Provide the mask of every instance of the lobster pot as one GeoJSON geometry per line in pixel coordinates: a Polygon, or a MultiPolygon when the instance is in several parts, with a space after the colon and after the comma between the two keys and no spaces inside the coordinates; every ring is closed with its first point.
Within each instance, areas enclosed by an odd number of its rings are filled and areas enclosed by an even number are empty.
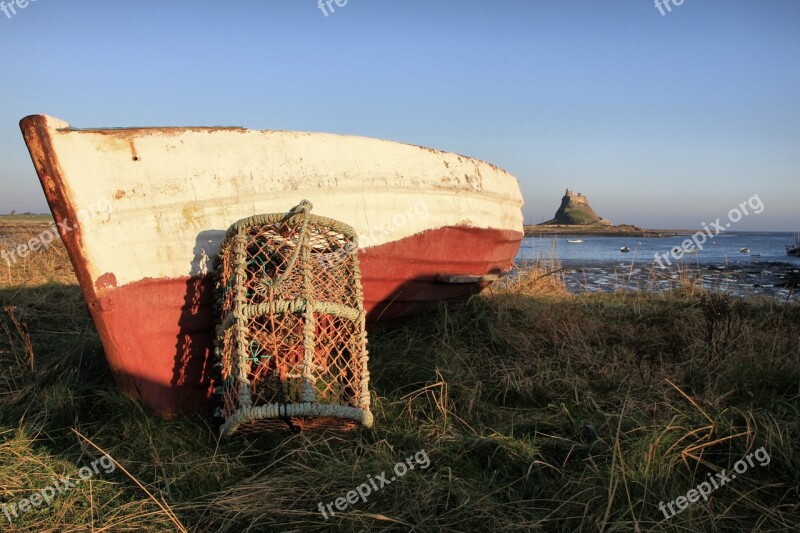
{"type": "Polygon", "coordinates": [[[216,263],[216,284],[219,309],[216,343],[222,382],[217,391],[221,396],[222,434],[283,429],[298,431],[303,428],[350,429],[359,424],[370,427],[373,421],[370,405],[367,341],[356,233],[351,227],[335,220],[310,214],[311,204],[305,201],[289,213],[253,216],[235,223],[227,232],[216,263]]]}

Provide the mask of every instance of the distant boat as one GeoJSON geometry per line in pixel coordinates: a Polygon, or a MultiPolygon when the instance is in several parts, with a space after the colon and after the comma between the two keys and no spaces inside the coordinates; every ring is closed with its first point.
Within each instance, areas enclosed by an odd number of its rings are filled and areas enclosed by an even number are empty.
{"type": "Polygon", "coordinates": [[[800,256],[800,233],[795,233],[795,242],[792,244],[786,245],[786,249],[787,255],[793,256],[797,257],[800,256]]]}
{"type": "Polygon", "coordinates": [[[699,250],[695,248],[684,248],[676,247],[672,250],[673,254],[695,254],[699,253],[699,250]]]}
{"type": "Polygon", "coordinates": [[[750,253],[750,249],[746,247],[743,247],[739,249],[740,254],[741,253],[746,254],[750,253]]]}
{"type": "Polygon", "coordinates": [[[585,241],[581,239],[573,240],[568,239],[567,241],[568,243],[577,244],[583,244],[584,242],[585,241]]]}
{"type": "Polygon", "coordinates": [[[627,246],[623,246],[620,248],[620,252],[624,253],[628,253],[630,250],[627,246]]]}

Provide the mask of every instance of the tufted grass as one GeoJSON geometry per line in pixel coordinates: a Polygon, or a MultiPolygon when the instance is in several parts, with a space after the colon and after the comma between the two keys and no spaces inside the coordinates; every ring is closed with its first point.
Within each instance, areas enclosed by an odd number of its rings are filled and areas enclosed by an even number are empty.
{"type": "Polygon", "coordinates": [[[676,291],[662,295],[629,293],[570,296],[558,282],[558,274],[541,265],[466,302],[442,307],[399,328],[370,334],[375,428],[344,434],[311,432],[218,440],[209,421],[197,416],[163,420],[117,392],[103,356],[102,348],[62,247],[55,247],[4,273],[0,283],[0,503],[18,502],[107,453],[119,467],[97,475],[11,522],[0,512],[0,531],[265,531],[274,530],[467,531],[476,530],[789,531],[800,519],[800,307],[763,300],[738,300],[700,291],[676,291]],[[738,461],[761,447],[769,454],[769,465],[754,467],[667,520],[658,506],[682,496],[712,473],[732,470],[738,461]],[[318,510],[423,449],[430,462],[428,468],[418,468],[327,519],[318,510]]]}

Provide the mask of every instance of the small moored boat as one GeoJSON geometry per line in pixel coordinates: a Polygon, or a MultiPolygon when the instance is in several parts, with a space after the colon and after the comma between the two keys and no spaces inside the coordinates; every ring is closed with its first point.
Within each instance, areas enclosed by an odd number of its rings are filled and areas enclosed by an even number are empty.
{"type": "Polygon", "coordinates": [[[581,239],[577,239],[571,240],[573,239],[567,239],[567,242],[573,244],[583,244],[584,242],[585,241],[581,239]]]}
{"type": "Polygon", "coordinates": [[[787,255],[792,256],[800,256],[800,233],[795,233],[795,242],[792,244],[786,245],[786,251],[787,255]]]}
{"type": "Polygon", "coordinates": [[[673,250],[673,254],[691,254],[698,254],[699,250],[695,248],[687,248],[675,247],[673,250]]]}

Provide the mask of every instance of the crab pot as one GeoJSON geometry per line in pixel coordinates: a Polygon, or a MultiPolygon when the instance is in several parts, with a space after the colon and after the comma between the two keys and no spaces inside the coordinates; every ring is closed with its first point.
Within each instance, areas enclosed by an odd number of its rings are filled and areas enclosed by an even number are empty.
{"type": "Polygon", "coordinates": [[[351,227],[338,221],[310,214],[311,204],[305,201],[288,213],[253,216],[235,223],[226,233],[216,264],[216,285],[219,310],[215,350],[218,360],[221,384],[217,388],[221,403],[218,413],[222,420],[221,434],[309,428],[348,430],[360,424],[370,427],[373,420],[370,406],[367,341],[356,233],[351,227]]]}

